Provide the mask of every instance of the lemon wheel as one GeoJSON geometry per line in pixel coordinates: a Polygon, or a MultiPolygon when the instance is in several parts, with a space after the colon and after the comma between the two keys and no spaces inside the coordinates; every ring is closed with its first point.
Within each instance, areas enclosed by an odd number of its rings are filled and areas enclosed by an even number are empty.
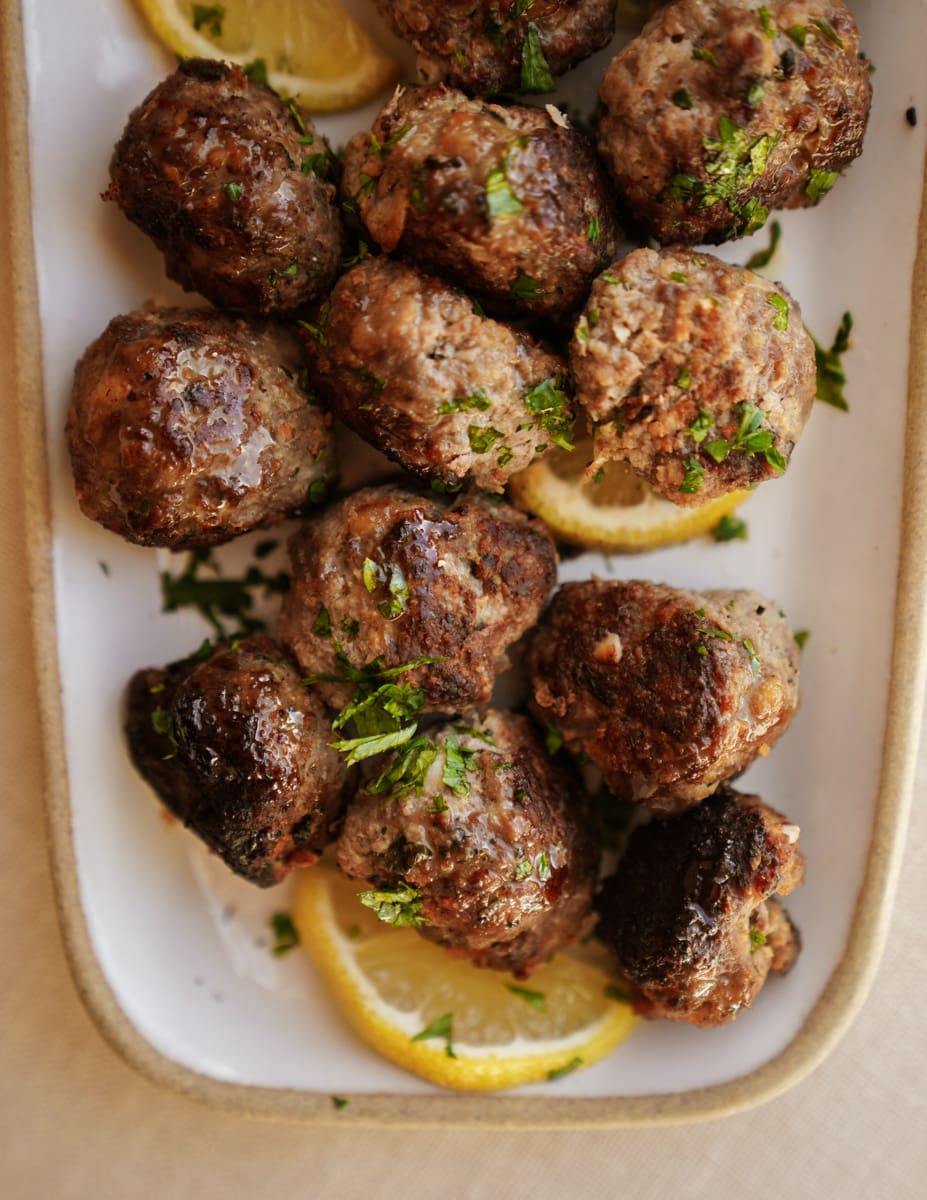
{"type": "Polygon", "coordinates": [[[220,4],[195,4],[187,0],[135,0],[157,36],[174,52],[182,57],[220,58],[243,66],[262,60],[269,84],[283,96],[297,100],[307,110],[316,112],[339,111],[361,105],[374,97],[398,77],[398,66],[370,40],[366,32],[333,0],[226,0],[220,4]]]}
{"type": "Polygon", "coordinates": [[[509,481],[512,498],[531,513],[543,519],[558,540],[591,549],[614,552],[643,551],[682,542],[713,530],[722,518],[730,514],[751,494],[745,490],[729,494],[698,508],[682,508],[659,496],[621,461],[605,464],[595,481],[585,478],[586,468],[592,458],[592,441],[583,440],[570,452],[554,448],[509,481]]]}
{"type": "Polygon", "coordinates": [[[554,1078],[598,1061],[617,1047],[637,1021],[606,971],[566,954],[558,955],[524,981],[456,959],[410,930],[386,926],[356,899],[361,886],[340,876],[334,869],[321,864],[301,873],[292,914],[303,944],[329,986],[342,1013],[363,1040],[393,1062],[433,1082],[458,1090],[498,1090],[554,1078]]]}

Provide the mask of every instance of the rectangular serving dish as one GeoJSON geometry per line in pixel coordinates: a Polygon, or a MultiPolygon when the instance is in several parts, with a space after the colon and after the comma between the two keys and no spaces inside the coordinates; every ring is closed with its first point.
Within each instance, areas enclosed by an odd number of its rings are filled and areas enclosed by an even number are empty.
{"type": "MultiPolygon", "coordinates": [[[[692,587],[749,586],[778,598],[796,626],[812,630],[803,663],[804,707],[771,759],[752,768],[743,782],[800,823],[809,866],[807,884],[789,902],[806,944],[797,970],[766,988],[752,1011],[721,1031],[646,1023],[611,1059],[560,1081],[499,1096],[448,1095],[380,1060],[347,1030],[302,956],[276,964],[256,933],[281,900],[228,881],[217,883],[183,831],[167,826],[125,756],[121,732],[122,690],[132,670],[188,653],[208,632],[194,615],[162,615],[157,574],[170,557],[126,545],[81,518],[73,497],[62,432],[73,361],[113,315],[151,299],[196,303],[166,282],[157,253],[113,208],[99,203],[111,147],[131,107],[172,67],[124,0],[63,7],[50,0],[25,0],[3,12],[5,263],[16,292],[7,376],[16,380],[21,456],[35,488],[29,499],[36,651],[47,747],[49,836],[62,925],[77,985],[105,1036],[147,1075],[208,1101],[251,1111],[326,1120],[416,1124],[605,1125],[695,1119],[763,1101],[796,1081],[828,1053],[865,997],[879,956],[904,838],[924,684],[927,520],[927,213],[922,213],[925,128],[904,121],[908,105],[927,107],[920,50],[927,35],[925,6],[868,2],[854,5],[876,67],[876,101],[864,156],[818,211],[785,214],[783,248],[771,267],[802,302],[808,324],[827,342],[846,307],[857,317],[846,415],[819,405],[787,476],[748,501],[749,541],[720,547],[705,541],[636,558],[581,557],[565,563],[561,576],[641,576],[692,587]],[[334,1113],[330,1094],[349,1095],[350,1106],[334,1113]]],[[[563,92],[585,112],[608,57],[604,52],[568,77],[563,92]]],[[[373,109],[319,123],[338,142],[369,124],[373,109]]],[[[722,251],[742,262],[767,236],[722,251]]]]}

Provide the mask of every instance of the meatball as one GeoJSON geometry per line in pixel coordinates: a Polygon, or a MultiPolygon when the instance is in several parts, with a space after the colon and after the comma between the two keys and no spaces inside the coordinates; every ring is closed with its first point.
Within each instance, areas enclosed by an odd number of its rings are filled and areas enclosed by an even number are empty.
{"type": "Polygon", "coordinates": [[[547,528],[506,505],[475,496],[447,500],[423,497],[394,486],[362,489],[332,507],[297,533],[290,542],[293,578],[279,617],[279,633],[307,674],[317,673],[345,678],[319,683],[318,689],[329,704],[341,708],[353,697],[354,681],[346,677],[375,662],[390,670],[424,658],[435,659],[403,674],[403,682],[423,691],[422,708],[453,713],[490,700],[495,673],[507,666],[506,649],[534,624],[556,578],[556,554],[547,528]]]}
{"type": "Polygon", "coordinates": [[[217,646],[164,669],[141,670],[130,680],[127,731],[130,752],[136,767],[166,805],[238,874],[263,888],[279,882],[293,867],[314,862],[335,834],[347,775],[338,753],[329,747],[333,729],[320,700],[307,688],[281,648],[267,636],[259,635],[217,646]]]}
{"type": "Polygon", "coordinates": [[[710,256],[679,247],[661,251],[638,249],[600,275],[574,333],[570,354],[578,400],[595,426],[593,471],[611,459],[625,460],[657,493],[676,504],[695,506],[782,474],[810,413],[816,392],[815,346],[803,326],[800,309],[783,286],[710,256]]]}
{"type": "Polygon", "coordinates": [[[644,581],[590,581],[566,584],[558,593],[533,638],[527,658],[537,716],[557,726],[569,749],[586,754],[603,772],[607,787],[618,797],[664,813],[686,808],[712,793],[722,781],[745,769],[759,755],[765,755],[789,725],[798,703],[798,647],[777,606],[751,591],[690,592],[644,581]]]}
{"type": "Polygon", "coordinates": [[[605,883],[600,901],[599,935],[614,951],[634,993],[635,1009],[645,1016],[684,1020],[700,1026],[716,1026],[732,1019],[751,1004],[771,971],[782,974],[791,967],[800,949],[800,939],[785,910],[771,896],[789,894],[804,878],[804,861],[799,846],[799,827],[755,797],[724,789],[700,806],[664,822],[654,821],[633,831],[615,875],[605,883]]]}
{"type": "Polygon", "coordinates": [[[396,888],[406,923],[414,923],[422,935],[481,966],[507,970],[523,977],[555,951],[576,940],[588,927],[597,875],[598,856],[579,780],[562,765],[552,761],[528,718],[510,713],[492,712],[474,730],[448,724],[419,739],[409,752],[389,760],[382,773],[349,803],[337,848],[338,865],[349,876],[387,893],[396,888]]]}
{"type": "Polygon", "coordinates": [[[459,91],[440,85],[396,92],[381,111],[370,134],[357,134],[347,146],[343,187],[377,245],[445,275],[504,312],[550,314],[571,311],[581,303],[598,266],[610,260],[618,244],[618,232],[612,213],[609,183],[590,143],[555,108],[505,107],[467,98],[459,91]]]}
{"type": "Polygon", "coordinates": [[[334,187],[316,171],[327,172],[327,146],[295,103],[285,104],[265,86],[248,78],[239,67],[207,60],[187,59],[134,110],[113,155],[107,199],[113,199],[164,253],[167,274],[188,290],[197,291],[217,305],[264,313],[287,313],[327,291],[335,277],[343,238],[334,187]]]}
{"type": "Polygon", "coordinates": [[[769,209],[815,204],[860,153],[871,101],[870,70],[854,19],[840,0],[773,0],[759,9],[751,0],[676,0],[660,10],[610,64],[600,91],[604,111],[598,127],[599,149],[616,180],[629,214],[660,242],[715,243],[754,232],[763,225],[769,209]]]}
{"type": "Polygon", "coordinates": [[[616,0],[535,0],[530,4],[517,4],[512,0],[374,0],[379,12],[393,32],[413,45],[418,53],[419,76],[427,82],[443,79],[482,95],[511,90],[542,92],[554,90],[549,74],[560,74],[612,40],[615,21],[616,0]]]}
{"type": "Polygon", "coordinates": [[[406,265],[380,258],[363,261],[340,279],[321,327],[312,326],[307,340],[310,378],[338,416],[360,435],[412,473],[455,490],[467,479],[488,491],[502,492],[506,481],[552,445],[571,447],[572,411],[563,387],[567,363],[540,348],[530,336],[476,313],[468,299],[445,284],[406,265]]]}
{"type": "Polygon", "coordinates": [[[149,309],[115,317],[77,363],[66,432],[79,504],[85,515],[134,543],[178,549],[215,545],[252,529],[270,526],[325,495],[332,466],[331,416],[311,401],[301,386],[302,356],[298,340],[282,327],[253,324],[209,310],[149,309]]]}

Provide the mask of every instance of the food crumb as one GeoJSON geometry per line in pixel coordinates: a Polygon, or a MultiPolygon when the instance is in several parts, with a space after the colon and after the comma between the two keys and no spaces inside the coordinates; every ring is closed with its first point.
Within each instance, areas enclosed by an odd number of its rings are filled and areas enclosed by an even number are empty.
{"type": "Polygon", "coordinates": [[[916,108],[912,105],[907,108],[905,114],[905,118],[909,126],[916,127],[918,118],[916,108]]]}

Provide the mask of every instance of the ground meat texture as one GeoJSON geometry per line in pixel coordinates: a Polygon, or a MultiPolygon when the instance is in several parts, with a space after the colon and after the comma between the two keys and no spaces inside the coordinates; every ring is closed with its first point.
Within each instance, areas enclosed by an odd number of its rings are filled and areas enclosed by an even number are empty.
{"type": "Polygon", "coordinates": [[[417,49],[419,77],[426,82],[445,80],[481,95],[516,90],[535,92],[553,90],[543,77],[544,62],[551,74],[560,74],[612,40],[615,21],[615,0],[535,0],[530,4],[516,4],[515,0],[375,0],[379,12],[393,32],[417,49]]]}
{"type": "MultiPolygon", "coordinates": [[[[495,674],[507,665],[506,651],[535,621],[556,579],[556,553],[546,527],[502,503],[494,503],[479,496],[457,498],[451,503],[390,486],[359,490],[302,528],[291,541],[292,584],[281,609],[278,631],[307,674],[346,675],[337,650],[355,670],[378,660],[388,670],[427,656],[439,660],[403,674],[401,682],[424,690],[423,706],[432,711],[455,713],[490,700],[495,674]]],[[[331,706],[341,708],[353,697],[353,682],[321,682],[317,688],[331,706]]]]}
{"type": "Polygon", "coordinates": [[[570,353],[578,400],[596,429],[592,472],[613,459],[626,461],[657,493],[677,504],[693,506],[782,475],[811,410],[816,392],[815,348],[803,325],[800,309],[783,286],[703,253],[677,247],[659,251],[638,249],[599,275],[574,334],[570,353]]]}
{"type": "Polygon", "coordinates": [[[472,731],[450,724],[428,734],[412,759],[392,758],[380,774],[350,802],[337,848],[338,865],[350,877],[363,880],[376,890],[414,889],[415,895],[406,899],[406,913],[418,918],[420,934],[479,965],[526,975],[554,952],[575,941],[588,928],[599,858],[580,781],[567,767],[552,761],[528,717],[493,711],[472,731]]]}
{"type": "Polygon", "coordinates": [[[572,412],[564,386],[567,370],[565,360],[541,349],[529,335],[477,314],[467,298],[440,281],[406,265],[382,258],[365,260],[341,278],[332,295],[324,326],[306,335],[310,376],[315,387],[348,426],[407,470],[425,480],[436,480],[452,490],[468,480],[485,490],[501,493],[508,478],[553,445],[571,446],[572,412]]]}
{"type": "Polygon", "coordinates": [[[116,317],[78,361],[66,430],[78,500],[84,515],[135,543],[176,549],[206,547],[278,522],[324,496],[334,466],[330,415],[310,400],[300,383],[303,367],[299,341],[282,327],[244,321],[209,310],[151,309],[116,317]]]}
{"type": "Polygon", "coordinates": [[[293,867],[313,863],[335,834],[347,775],[337,752],[327,745],[335,737],[323,704],[306,686],[281,647],[265,636],[257,636],[215,646],[212,652],[158,669],[141,670],[130,680],[127,731],[132,761],[166,806],[190,828],[236,873],[263,888],[279,882],[293,867]]]}
{"type": "Polygon", "coordinates": [[[536,716],[558,728],[570,750],[585,754],[602,769],[607,787],[618,797],[666,814],[687,807],[711,794],[721,782],[744,770],[758,755],[765,756],[790,723],[798,702],[798,647],[777,605],[750,591],[690,592],[644,581],[590,581],[566,584],[557,594],[532,640],[527,659],[536,716]]]}
{"type": "Polygon", "coordinates": [[[111,185],[105,197],[116,201],[130,219],[150,236],[165,256],[167,274],[188,290],[198,291],[216,305],[262,313],[285,313],[327,292],[334,278],[343,244],[340,217],[334,202],[335,187],[316,172],[327,170],[326,144],[303,112],[245,75],[238,66],[189,58],[133,111],[111,161],[111,185]]]}
{"type": "Polygon", "coordinates": [[[860,36],[854,19],[840,0],[772,0],[763,8],[748,0],[677,0],[661,9],[609,65],[600,92],[604,110],[598,128],[599,149],[620,188],[629,215],[661,242],[718,242],[755,231],[765,222],[768,209],[812,205],[833,186],[839,174],[860,154],[871,101],[870,66],[860,49],[860,36]]]}
{"type": "Polygon", "coordinates": [[[348,144],[342,188],[379,246],[442,274],[502,312],[549,314],[571,311],[581,303],[598,266],[610,259],[618,243],[608,181],[590,143],[555,109],[493,105],[442,85],[396,92],[381,111],[370,134],[360,133],[348,144]]]}
{"type": "Polygon", "coordinates": [[[700,806],[665,822],[654,821],[633,831],[615,875],[604,886],[600,901],[599,935],[613,949],[634,993],[634,1007],[641,1015],[687,1021],[698,1026],[715,1026],[730,1020],[750,1006],[771,971],[782,974],[790,968],[800,949],[799,935],[782,906],[770,897],[790,893],[804,878],[804,861],[799,846],[799,827],[755,797],[725,789],[700,806]]]}

